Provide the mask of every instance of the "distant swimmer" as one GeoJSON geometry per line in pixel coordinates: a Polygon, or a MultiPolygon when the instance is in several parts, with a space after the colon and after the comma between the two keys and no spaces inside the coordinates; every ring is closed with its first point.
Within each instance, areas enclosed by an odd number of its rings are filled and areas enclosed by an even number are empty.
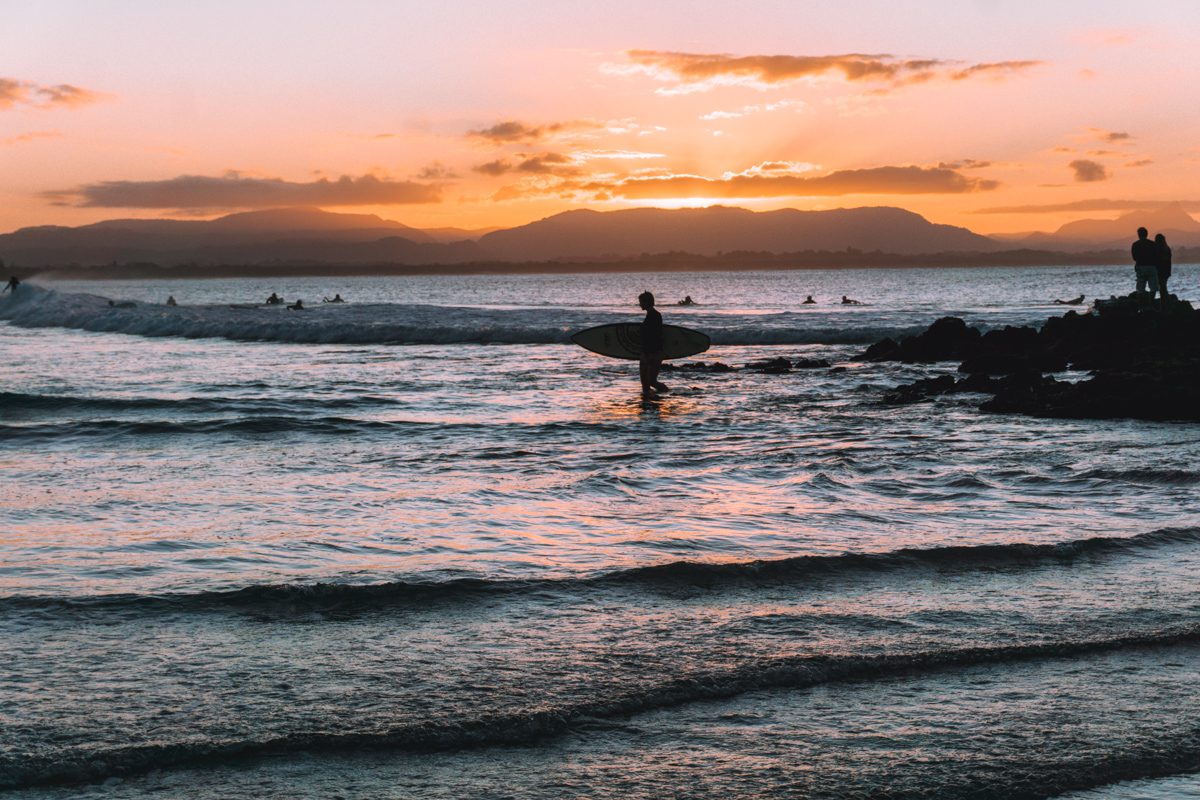
{"type": "Polygon", "coordinates": [[[284,303],[284,301],[282,298],[278,297],[276,293],[272,292],[272,294],[266,299],[265,304],[270,305],[280,305],[284,303]]]}
{"type": "Polygon", "coordinates": [[[805,300],[801,303],[805,305],[812,304],[817,304],[812,295],[807,295],[805,300]]]}
{"type": "Polygon", "coordinates": [[[846,297],[848,296],[843,295],[841,301],[841,305],[863,305],[860,301],[853,299],[846,297]]]}
{"type": "Polygon", "coordinates": [[[167,298],[166,305],[172,307],[177,306],[177,302],[172,294],[167,298]]]}
{"type": "Polygon", "coordinates": [[[651,292],[645,290],[638,298],[639,306],[647,312],[641,330],[641,340],[642,352],[639,362],[639,375],[642,387],[643,397],[650,398],[655,397],[658,393],[667,391],[667,387],[657,380],[663,359],[664,341],[663,322],[661,314],[655,307],[655,298],[651,292]]]}
{"type": "MultiPolygon", "coordinates": [[[[3,290],[0,290],[0,294],[1,294],[10,290],[15,294],[21,282],[16,276],[11,276],[8,282],[5,286],[3,290]]],[[[2,265],[1,261],[0,265],[2,265]]]]}
{"type": "Polygon", "coordinates": [[[1069,300],[1055,299],[1053,302],[1058,305],[1072,305],[1070,306],[1081,305],[1084,301],[1086,295],[1082,294],[1077,297],[1069,300]]]}
{"type": "Polygon", "coordinates": [[[287,305],[287,310],[306,310],[301,299],[296,299],[295,303],[287,305]]]}
{"type": "Polygon", "coordinates": [[[680,300],[677,304],[681,306],[691,306],[697,304],[690,295],[686,295],[684,299],[680,300]]]}
{"type": "Polygon", "coordinates": [[[323,297],[322,303],[343,303],[345,302],[343,298],[341,298],[340,294],[335,294],[335,296],[331,299],[327,297],[323,297]]]}

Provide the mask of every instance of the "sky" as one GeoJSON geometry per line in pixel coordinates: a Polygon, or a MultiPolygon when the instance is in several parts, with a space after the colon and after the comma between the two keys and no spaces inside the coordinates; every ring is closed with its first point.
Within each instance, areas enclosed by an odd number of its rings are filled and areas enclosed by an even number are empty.
{"type": "Polygon", "coordinates": [[[1106,218],[1175,201],[1200,213],[1200,2],[1017,0],[777,2],[507,0],[503,2],[303,2],[41,1],[7,4],[0,34],[0,231],[45,224],[74,225],[122,217],[207,218],[242,210],[305,205],[341,212],[370,213],[419,227],[487,228],[522,224],[570,209],[734,205],[754,209],[901,206],[935,221],[987,233],[1050,230],[1078,218],[1106,218]]]}

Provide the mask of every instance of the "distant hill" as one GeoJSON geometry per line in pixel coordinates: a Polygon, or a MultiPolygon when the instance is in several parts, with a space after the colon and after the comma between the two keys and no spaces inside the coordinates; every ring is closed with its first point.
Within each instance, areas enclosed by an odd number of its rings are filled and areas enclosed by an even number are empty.
{"type": "Polygon", "coordinates": [[[1172,246],[1200,246],[1200,224],[1176,204],[1162,208],[1130,212],[1112,220],[1096,219],[1079,220],[1065,224],[1053,233],[1034,233],[1021,238],[1021,243],[1029,247],[1050,248],[1072,251],[1117,248],[1127,249],[1136,238],[1137,227],[1147,227],[1151,237],[1161,232],[1172,246]]]}
{"type": "Polygon", "coordinates": [[[238,213],[211,220],[116,219],[77,227],[46,226],[26,228],[0,236],[0,256],[11,263],[33,265],[90,264],[117,262],[198,263],[277,263],[283,261],[354,263],[373,261],[419,262],[428,260],[454,262],[478,257],[477,249],[470,241],[457,245],[443,243],[448,237],[430,235],[419,229],[373,215],[332,213],[315,208],[289,208],[238,213]]]}
{"type": "Polygon", "coordinates": [[[899,208],[881,207],[810,211],[788,209],[766,212],[719,206],[699,209],[634,209],[605,212],[578,210],[558,214],[524,226],[485,233],[454,228],[425,231],[373,215],[332,213],[313,208],[274,209],[233,214],[213,220],[169,220],[117,219],[76,227],[49,226],[26,228],[0,236],[0,256],[12,264],[28,266],[90,265],[116,263],[281,265],[285,264],[460,264],[466,262],[544,262],[560,260],[608,262],[670,252],[710,256],[722,253],[797,253],[803,251],[879,251],[901,255],[966,252],[987,253],[1000,249],[999,243],[964,228],[931,223],[919,215],[899,208]]]}
{"type": "Polygon", "coordinates": [[[797,252],[807,250],[879,250],[902,254],[956,251],[990,251],[999,248],[995,241],[963,228],[930,223],[921,216],[899,208],[883,207],[809,211],[790,209],[756,213],[742,208],[716,206],[707,208],[670,210],[650,208],[600,212],[589,210],[568,211],[530,224],[487,234],[478,241],[483,251],[499,259],[514,261],[537,261],[573,258],[599,258],[679,251],[706,255],[735,251],[797,252]]]}

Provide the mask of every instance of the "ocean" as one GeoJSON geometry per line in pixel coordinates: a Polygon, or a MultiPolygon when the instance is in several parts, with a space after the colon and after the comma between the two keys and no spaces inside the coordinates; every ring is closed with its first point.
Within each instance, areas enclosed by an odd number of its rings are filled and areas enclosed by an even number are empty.
{"type": "MultiPolygon", "coordinates": [[[[956,364],[859,363],[854,356],[879,338],[912,334],[948,314],[984,329],[1038,323],[1065,310],[1052,299],[1128,293],[1132,268],[1078,267],[73,282],[34,278],[0,303],[0,792],[27,798],[1035,798],[1200,797],[1200,425],[1036,419],[983,413],[969,394],[899,408],[880,401],[897,384],[954,371],[956,364]],[[714,346],[697,359],[739,366],[777,356],[831,364],[787,373],[664,371],[671,393],[643,402],[635,363],[601,358],[568,343],[575,329],[641,318],[636,295],[654,291],[666,322],[707,331],[714,346]],[[310,309],[254,307],[273,291],[310,309]]],[[[1171,286],[1181,297],[1200,298],[1200,271],[1182,264],[1171,286]]]]}

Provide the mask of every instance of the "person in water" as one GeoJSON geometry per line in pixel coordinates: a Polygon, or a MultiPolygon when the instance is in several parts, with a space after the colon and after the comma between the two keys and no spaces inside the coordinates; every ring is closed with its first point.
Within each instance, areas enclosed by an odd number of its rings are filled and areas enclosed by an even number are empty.
{"type": "Polygon", "coordinates": [[[682,300],[678,301],[678,305],[683,306],[690,306],[696,304],[690,295],[688,295],[682,300]]]}
{"type": "Polygon", "coordinates": [[[849,298],[845,295],[843,295],[841,300],[841,304],[846,305],[861,305],[862,303],[857,300],[849,298]]]}
{"type": "Polygon", "coordinates": [[[323,297],[323,303],[344,303],[345,301],[341,298],[340,294],[335,294],[334,298],[323,297]]]}
{"type": "Polygon", "coordinates": [[[1084,301],[1086,295],[1082,294],[1077,297],[1069,300],[1054,299],[1054,304],[1063,305],[1081,305],[1084,301]]]}
{"type": "MultiPolygon", "coordinates": [[[[21,282],[16,276],[11,276],[8,282],[5,286],[3,290],[0,290],[0,294],[11,290],[14,296],[21,282]]],[[[0,262],[0,266],[2,266],[2,262],[0,262]]]]}
{"type": "Polygon", "coordinates": [[[272,294],[266,299],[265,304],[270,305],[279,305],[284,303],[282,298],[278,297],[276,293],[272,292],[272,294]]]}
{"type": "Polygon", "coordinates": [[[1172,251],[1163,234],[1159,233],[1155,235],[1156,255],[1156,270],[1158,281],[1160,298],[1165,306],[1168,296],[1167,283],[1172,273],[1172,251]]]}
{"type": "Polygon", "coordinates": [[[812,295],[807,295],[805,300],[801,303],[806,305],[810,304],[817,304],[812,295]]]}
{"type": "Polygon", "coordinates": [[[302,299],[296,299],[295,303],[287,305],[287,310],[306,310],[303,304],[302,299]]]}
{"type": "Polygon", "coordinates": [[[1137,230],[1138,239],[1131,245],[1131,254],[1135,263],[1136,291],[1139,295],[1148,289],[1150,298],[1154,298],[1155,293],[1159,291],[1158,276],[1158,252],[1154,241],[1149,239],[1147,229],[1140,226],[1137,230]]]}
{"type": "Polygon", "coordinates": [[[177,302],[172,294],[167,298],[166,305],[172,307],[177,306],[177,302]]]}
{"type": "Polygon", "coordinates": [[[651,292],[645,290],[638,298],[639,305],[647,314],[642,324],[641,335],[642,353],[639,363],[639,375],[644,397],[654,397],[660,392],[666,391],[667,387],[657,380],[663,359],[664,337],[662,315],[655,307],[655,298],[651,292]]]}

